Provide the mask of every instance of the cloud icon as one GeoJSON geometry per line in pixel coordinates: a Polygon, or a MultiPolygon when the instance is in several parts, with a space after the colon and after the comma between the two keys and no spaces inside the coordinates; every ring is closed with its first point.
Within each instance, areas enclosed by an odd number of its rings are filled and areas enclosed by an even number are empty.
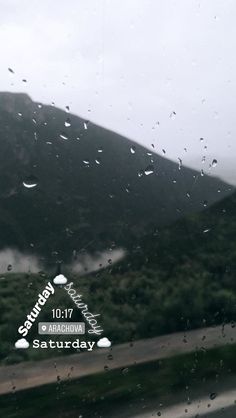
{"type": "Polygon", "coordinates": [[[67,283],[67,279],[64,275],[60,274],[56,276],[53,280],[54,284],[60,285],[65,284],[67,283]]]}
{"type": "Polygon", "coordinates": [[[106,337],[99,339],[97,343],[97,346],[101,348],[107,348],[111,346],[111,341],[106,337]]]}
{"type": "Polygon", "coordinates": [[[17,340],[15,343],[15,348],[20,349],[25,349],[29,348],[29,342],[25,339],[24,338],[17,340]]]}

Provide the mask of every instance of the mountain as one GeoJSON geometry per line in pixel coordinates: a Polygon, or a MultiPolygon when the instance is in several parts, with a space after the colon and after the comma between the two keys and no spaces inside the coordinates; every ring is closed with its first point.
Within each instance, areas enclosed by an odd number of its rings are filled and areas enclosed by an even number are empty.
{"type": "Polygon", "coordinates": [[[69,260],[74,252],[85,248],[92,252],[107,248],[122,247],[130,249],[139,237],[161,226],[166,225],[187,214],[200,211],[232,192],[232,188],[217,178],[202,175],[198,172],[175,163],[154,153],[128,139],[76,116],[53,106],[33,102],[26,94],[1,92],[0,100],[0,248],[12,247],[38,254],[48,260],[54,257],[69,260]]]}

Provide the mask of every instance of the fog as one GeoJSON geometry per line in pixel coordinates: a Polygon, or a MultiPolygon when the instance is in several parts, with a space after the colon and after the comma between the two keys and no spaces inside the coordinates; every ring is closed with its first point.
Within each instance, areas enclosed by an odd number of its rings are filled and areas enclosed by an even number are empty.
{"type": "MultiPolygon", "coordinates": [[[[121,248],[110,251],[98,252],[95,254],[86,253],[77,257],[74,261],[66,265],[65,266],[65,271],[67,271],[82,275],[110,267],[125,257],[125,251],[121,248]]],[[[16,249],[6,248],[0,252],[0,274],[9,273],[38,273],[44,270],[45,266],[39,256],[23,253],[16,249]]],[[[50,274],[53,276],[55,269],[51,269],[50,274]]]]}
{"type": "Polygon", "coordinates": [[[236,61],[234,55],[236,39],[236,28],[235,24],[236,4],[233,0],[199,0],[183,0],[179,2],[172,0],[128,0],[124,2],[117,0],[75,0],[54,2],[47,0],[38,1],[10,0],[1,4],[0,26],[1,80],[0,90],[28,93],[34,100],[46,103],[53,102],[62,109],[68,104],[72,112],[129,137],[149,147],[154,144],[156,152],[161,154],[165,149],[165,156],[177,162],[180,157],[184,164],[209,172],[211,161],[215,158],[218,162],[213,174],[222,176],[228,181],[236,183],[232,170],[234,166],[232,157],[236,150],[234,115],[236,96],[236,61]],[[201,160],[206,155],[204,168],[201,160]],[[7,71],[10,66],[15,73],[7,71]]]}

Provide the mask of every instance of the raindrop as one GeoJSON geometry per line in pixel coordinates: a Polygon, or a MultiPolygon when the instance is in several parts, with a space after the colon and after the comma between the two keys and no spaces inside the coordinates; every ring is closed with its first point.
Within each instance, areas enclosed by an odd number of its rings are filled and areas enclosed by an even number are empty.
{"type": "Polygon", "coordinates": [[[88,125],[89,121],[84,121],[84,129],[87,130],[88,129],[88,125]]]}
{"type": "Polygon", "coordinates": [[[207,207],[208,202],[206,200],[203,202],[203,206],[206,207],[207,207]]]}
{"type": "Polygon", "coordinates": [[[162,153],[165,154],[166,154],[166,150],[164,149],[162,149],[162,153]]]}
{"type": "Polygon", "coordinates": [[[28,81],[26,79],[22,79],[22,82],[26,83],[28,81]]]}
{"type": "Polygon", "coordinates": [[[102,163],[97,159],[95,159],[96,164],[100,165],[102,163]]]}
{"type": "Polygon", "coordinates": [[[202,168],[201,172],[201,176],[204,176],[204,172],[202,168]]]}
{"type": "Polygon", "coordinates": [[[7,267],[7,271],[11,271],[12,269],[12,265],[10,263],[7,267]]]}
{"type": "Polygon", "coordinates": [[[34,188],[38,185],[38,181],[37,177],[36,177],[32,175],[28,177],[23,181],[23,186],[29,189],[34,188]]]}
{"type": "Polygon", "coordinates": [[[14,74],[14,72],[12,68],[8,68],[8,70],[10,73],[14,74]]]}
{"type": "Polygon", "coordinates": [[[154,144],[151,144],[152,147],[155,148],[154,144]]]}
{"type": "Polygon", "coordinates": [[[68,105],[66,106],[65,106],[67,114],[70,110],[70,109],[68,105]]]}
{"type": "Polygon", "coordinates": [[[83,162],[85,165],[89,165],[89,161],[87,160],[83,160],[83,162]]]}
{"type": "Polygon", "coordinates": [[[186,195],[189,199],[191,196],[189,192],[187,192],[186,195]]]}
{"type": "Polygon", "coordinates": [[[178,158],[179,163],[178,168],[180,171],[182,167],[182,159],[178,158]]]}
{"type": "Polygon", "coordinates": [[[131,154],[135,154],[136,150],[136,147],[135,146],[131,146],[130,150],[131,154]]]}
{"type": "Polygon", "coordinates": [[[70,127],[71,126],[71,122],[70,118],[67,118],[65,122],[65,127],[70,127]]]}
{"type": "Polygon", "coordinates": [[[68,140],[68,137],[63,133],[59,135],[61,139],[66,140],[68,140]]]}
{"type": "Polygon", "coordinates": [[[149,165],[144,171],[145,175],[148,175],[153,174],[154,170],[154,167],[151,165],[149,165]]]}
{"type": "Polygon", "coordinates": [[[204,139],[202,136],[200,139],[201,143],[204,139]]]}
{"type": "Polygon", "coordinates": [[[22,117],[22,113],[18,112],[18,114],[21,118],[22,117]]]}
{"type": "Polygon", "coordinates": [[[41,109],[42,108],[42,104],[40,102],[39,104],[38,102],[37,107],[41,109]]]}
{"type": "Polygon", "coordinates": [[[98,150],[99,153],[102,153],[103,152],[103,148],[101,146],[98,150]]]}
{"type": "Polygon", "coordinates": [[[216,159],[213,159],[212,164],[211,163],[212,167],[216,167],[218,162],[217,161],[216,159]]]}
{"type": "Polygon", "coordinates": [[[140,170],[138,173],[138,177],[142,177],[144,173],[143,170],[140,170]]]}
{"type": "Polygon", "coordinates": [[[217,394],[218,393],[212,392],[209,397],[212,401],[213,400],[216,398],[217,394]]]}
{"type": "Polygon", "coordinates": [[[202,159],[202,163],[205,163],[206,160],[206,156],[203,156],[202,159]]]}
{"type": "Polygon", "coordinates": [[[175,118],[176,114],[175,110],[174,112],[173,110],[170,114],[170,118],[173,119],[175,118]]]}
{"type": "Polygon", "coordinates": [[[210,230],[211,229],[207,229],[203,230],[203,232],[204,234],[209,232],[210,230]]]}

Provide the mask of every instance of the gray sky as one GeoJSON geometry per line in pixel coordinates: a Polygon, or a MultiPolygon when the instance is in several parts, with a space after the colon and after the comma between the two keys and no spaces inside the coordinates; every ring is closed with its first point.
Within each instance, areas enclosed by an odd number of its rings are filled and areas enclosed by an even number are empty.
{"type": "Polygon", "coordinates": [[[181,158],[184,164],[193,166],[213,175],[220,175],[236,184],[236,176],[233,172],[236,152],[236,126],[235,122],[236,100],[236,27],[235,23],[236,5],[235,0],[123,0],[46,0],[34,1],[0,0],[1,11],[0,16],[0,90],[23,91],[29,94],[34,100],[46,103],[55,102],[56,106],[63,108],[68,104],[72,112],[129,137],[149,147],[154,143],[156,152],[162,154],[162,148],[166,151],[165,156],[176,161],[181,158]],[[216,167],[208,168],[214,158],[219,162],[216,167]],[[12,68],[16,74],[9,73],[8,67],[12,68]],[[200,162],[206,155],[206,163],[200,162]],[[21,81],[26,78],[27,83],[21,81]]]}

